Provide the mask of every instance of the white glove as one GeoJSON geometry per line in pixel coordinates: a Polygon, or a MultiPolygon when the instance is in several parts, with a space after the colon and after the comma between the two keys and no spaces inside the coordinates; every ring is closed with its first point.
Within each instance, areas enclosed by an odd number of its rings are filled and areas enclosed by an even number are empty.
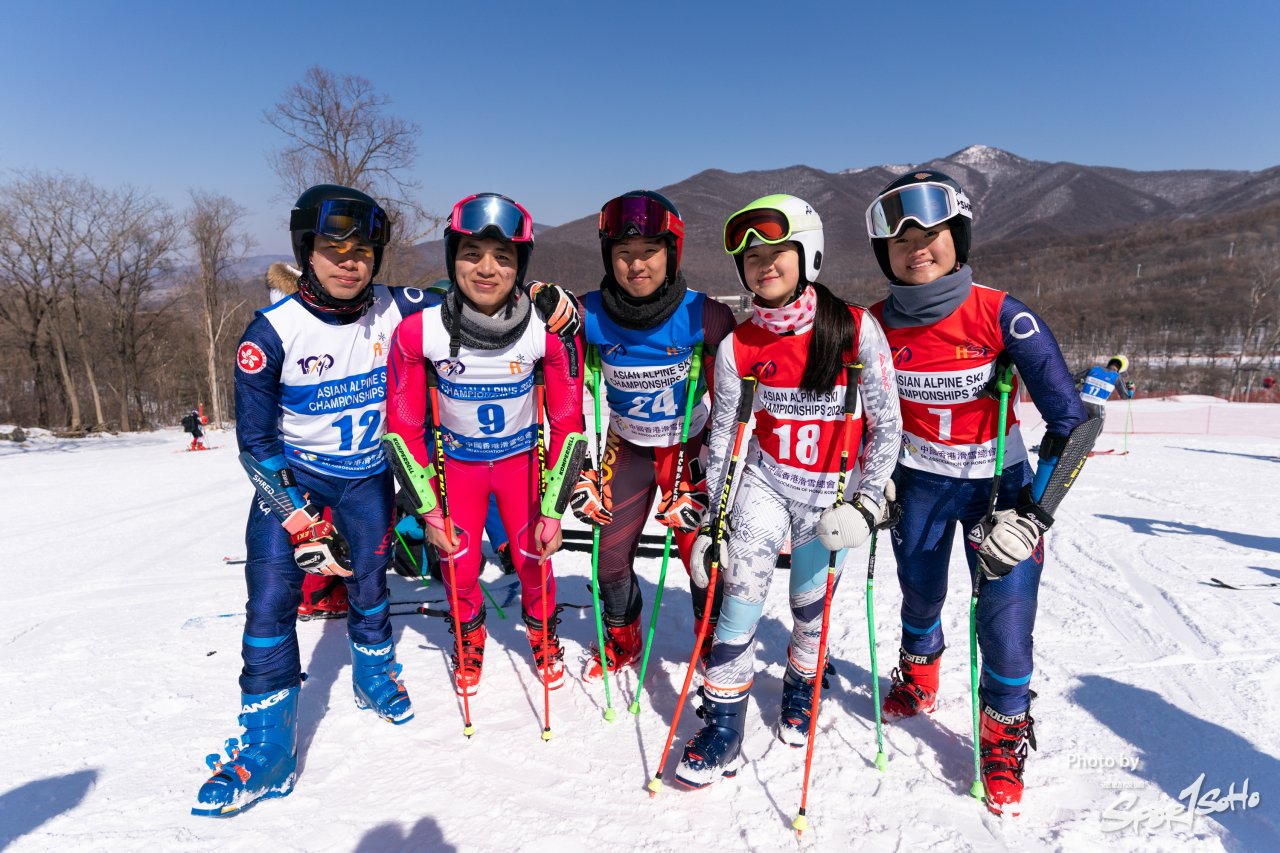
{"type": "Polygon", "coordinates": [[[984,519],[969,532],[969,540],[978,547],[978,564],[988,579],[997,580],[1007,575],[1015,566],[1032,556],[1041,536],[1052,523],[1052,518],[1029,500],[1018,508],[996,512],[993,519],[984,519]]]}
{"type": "Polygon", "coordinates": [[[872,529],[883,520],[883,507],[872,498],[860,493],[855,495],[852,502],[844,501],[824,511],[817,525],[818,537],[824,548],[835,551],[860,547],[870,535],[872,529]]]}
{"type": "MultiPolygon", "coordinates": [[[[691,550],[690,561],[690,572],[693,583],[700,589],[706,589],[709,583],[714,542],[710,526],[704,526],[700,529],[691,550]]],[[[719,547],[719,569],[722,573],[727,563],[727,545],[722,541],[719,547]]]]}

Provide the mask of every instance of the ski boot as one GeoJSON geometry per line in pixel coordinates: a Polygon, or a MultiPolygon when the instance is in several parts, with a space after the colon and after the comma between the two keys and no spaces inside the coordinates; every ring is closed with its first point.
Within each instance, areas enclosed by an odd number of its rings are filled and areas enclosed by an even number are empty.
{"type": "MultiPolygon", "coordinates": [[[[643,649],[639,620],[638,618],[630,623],[622,626],[606,625],[605,656],[608,662],[608,672],[613,673],[639,659],[643,649]]],[[[582,677],[589,682],[597,682],[603,679],[603,669],[599,650],[595,648],[582,677]]]]}
{"type": "Polygon", "coordinates": [[[390,638],[376,645],[364,645],[351,641],[353,664],[353,689],[357,708],[371,708],[383,719],[397,725],[402,724],[412,719],[414,715],[409,696],[403,683],[398,680],[402,666],[396,662],[393,642],[390,638]]]}
{"type": "Polygon", "coordinates": [[[206,761],[214,775],[201,786],[191,813],[197,816],[223,817],[235,814],[261,799],[287,796],[292,791],[296,777],[297,751],[297,711],[299,688],[295,686],[270,693],[242,694],[242,706],[238,721],[245,731],[239,740],[231,738],[226,743],[228,759],[223,763],[216,752],[207,756],[206,761]]]}
{"type": "Polygon", "coordinates": [[[910,654],[900,649],[900,666],[891,672],[892,686],[882,705],[882,715],[884,722],[890,722],[924,713],[933,713],[936,707],[939,684],[940,658],[943,650],[921,656],[910,654]]]}
{"type": "Polygon", "coordinates": [[[1019,816],[1023,787],[1023,775],[1028,749],[1035,750],[1034,719],[1026,712],[1011,716],[1001,714],[983,702],[979,731],[979,741],[983,782],[985,790],[985,803],[989,811],[998,815],[1019,816]]]}
{"type": "Polygon", "coordinates": [[[348,591],[342,577],[333,576],[306,574],[303,579],[302,590],[302,600],[297,609],[297,616],[302,621],[325,619],[343,618],[348,615],[349,607],[348,591]]]}
{"type": "MultiPolygon", "coordinates": [[[[810,735],[814,680],[799,673],[792,666],[788,666],[784,675],[783,688],[776,731],[779,740],[795,749],[806,746],[810,735]]],[[[829,685],[824,674],[823,684],[825,690],[829,685]]]]}
{"type": "Polygon", "coordinates": [[[549,689],[557,689],[562,686],[564,677],[564,667],[563,662],[564,652],[557,635],[556,627],[559,622],[558,615],[552,615],[549,627],[545,630],[541,621],[524,612],[523,617],[527,629],[527,633],[537,672],[549,689]]]}
{"type": "Polygon", "coordinates": [[[707,724],[687,742],[675,774],[675,781],[685,787],[692,789],[705,788],[721,778],[734,778],[742,763],[740,757],[746,706],[746,694],[731,702],[712,697],[705,686],[698,691],[703,698],[703,704],[696,713],[707,724]]]}
{"type": "Polygon", "coordinates": [[[509,542],[499,545],[494,551],[498,559],[498,565],[501,571],[504,576],[514,574],[515,570],[509,542]]]}
{"type": "MultiPolygon", "coordinates": [[[[458,696],[475,696],[482,673],[484,648],[487,637],[487,632],[484,625],[486,611],[482,608],[473,619],[462,625],[462,660],[459,660],[456,641],[453,645],[451,660],[454,671],[455,691],[458,696]]],[[[456,635],[456,625],[450,616],[449,633],[456,635]]]]}

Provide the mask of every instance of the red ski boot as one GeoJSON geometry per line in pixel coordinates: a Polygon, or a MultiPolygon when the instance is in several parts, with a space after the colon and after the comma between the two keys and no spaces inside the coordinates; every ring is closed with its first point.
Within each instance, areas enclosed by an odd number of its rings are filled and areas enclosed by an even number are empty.
{"type": "MultiPolygon", "coordinates": [[[[606,626],[605,654],[608,661],[608,670],[611,674],[639,659],[643,649],[639,618],[624,626],[606,626]]],[[[599,650],[595,649],[592,657],[589,661],[583,675],[584,681],[595,682],[602,680],[603,672],[599,650]]]]}
{"type": "Polygon", "coordinates": [[[912,655],[900,649],[900,666],[891,672],[892,686],[882,705],[882,717],[885,723],[925,713],[931,713],[935,710],[939,685],[940,656],[943,650],[924,656],[912,655]]]}
{"type": "MultiPolygon", "coordinates": [[[[481,610],[476,617],[462,626],[462,657],[460,662],[455,642],[451,659],[454,670],[455,690],[457,695],[475,696],[482,673],[484,648],[488,633],[484,627],[485,611],[481,610]]],[[[454,621],[450,619],[449,634],[455,634],[456,628],[454,621]]]]}
{"type": "Polygon", "coordinates": [[[563,685],[564,671],[563,659],[564,651],[557,636],[556,629],[559,619],[552,615],[549,628],[545,630],[542,622],[525,613],[523,619],[526,625],[528,638],[538,674],[545,682],[549,689],[557,689],[563,685]]]}
{"type": "Polygon", "coordinates": [[[1023,786],[1023,775],[1028,749],[1035,750],[1034,721],[1028,712],[1011,716],[1001,714],[984,704],[981,712],[979,741],[986,806],[993,814],[1019,817],[1023,786]]]}
{"type": "Polygon", "coordinates": [[[302,600],[297,611],[298,618],[303,621],[322,619],[343,618],[347,616],[349,608],[348,593],[343,578],[336,576],[306,574],[303,579],[302,592],[302,600]]]}

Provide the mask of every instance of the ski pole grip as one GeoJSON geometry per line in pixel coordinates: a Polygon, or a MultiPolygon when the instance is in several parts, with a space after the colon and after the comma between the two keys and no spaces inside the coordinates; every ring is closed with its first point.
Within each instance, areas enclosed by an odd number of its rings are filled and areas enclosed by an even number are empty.
{"type": "Polygon", "coordinates": [[[754,397],[758,381],[752,374],[741,378],[741,392],[737,415],[737,423],[748,423],[751,417],[754,403],[754,397]]]}
{"type": "Polygon", "coordinates": [[[861,363],[846,364],[846,387],[844,405],[844,415],[852,415],[856,413],[859,399],[858,388],[863,367],[861,363]]]}
{"type": "Polygon", "coordinates": [[[701,375],[704,344],[700,341],[695,346],[691,355],[691,364],[687,380],[695,386],[699,380],[701,375]]]}

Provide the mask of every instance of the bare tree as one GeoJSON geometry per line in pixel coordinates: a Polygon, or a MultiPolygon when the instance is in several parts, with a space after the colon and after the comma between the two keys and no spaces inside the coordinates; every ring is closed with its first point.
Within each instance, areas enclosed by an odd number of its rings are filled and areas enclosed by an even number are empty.
{"type": "Polygon", "coordinates": [[[145,420],[142,397],[141,354],[164,312],[177,301],[177,294],[159,300],[157,290],[161,277],[171,272],[173,254],[180,240],[181,220],[162,202],[131,187],[125,187],[106,195],[105,201],[111,215],[100,218],[98,231],[89,246],[93,262],[89,274],[100,291],[105,314],[109,321],[111,342],[120,367],[120,387],[117,391],[120,428],[126,431],[145,420]],[[131,417],[131,403],[137,419],[131,417]]]}
{"type": "Polygon", "coordinates": [[[413,198],[421,186],[409,176],[417,156],[418,125],[386,112],[392,100],[376,91],[370,80],[354,75],[336,76],[323,68],[311,67],[302,81],[289,89],[282,100],[264,112],[265,121],[287,137],[286,145],[269,155],[269,163],[278,176],[283,191],[291,200],[310,186],[321,183],[334,183],[359,189],[379,199],[391,219],[393,243],[388,249],[381,272],[384,278],[395,265],[397,250],[419,241],[439,225],[440,219],[430,214],[413,198]]]}
{"type": "Polygon", "coordinates": [[[187,230],[196,250],[197,268],[194,283],[195,298],[201,303],[206,348],[208,389],[214,422],[221,426],[224,418],[218,381],[218,346],[226,332],[228,321],[244,300],[230,306],[224,292],[231,286],[231,269],[242,260],[253,244],[252,238],[235,229],[246,211],[228,197],[207,192],[192,190],[192,206],[186,218],[187,230]]]}
{"type": "Polygon", "coordinates": [[[77,385],[71,366],[66,315],[69,309],[79,331],[74,340],[92,387],[97,423],[102,424],[101,406],[88,348],[84,346],[84,318],[78,299],[84,254],[92,231],[90,224],[95,211],[93,201],[99,191],[87,179],[33,172],[20,174],[15,181],[0,188],[0,208],[8,212],[0,222],[0,271],[21,295],[25,317],[32,325],[27,329],[29,349],[38,352],[42,327],[48,333],[57,365],[67,409],[67,427],[76,432],[83,428],[77,385]]]}
{"type": "Polygon", "coordinates": [[[1242,336],[1240,349],[1234,360],[1229,399],[1235,399],[1241,382],[1242,372],[1247,368],[1255,370],[1259,368],[1248,364],[1251,354],[1259,355],[1259,366],[1268,358],[1273,355],[1280,344],[1280,253],[1272,251],[1255,258],[1250,267],[1245,309],[1241,316],[1242,336]]]}

